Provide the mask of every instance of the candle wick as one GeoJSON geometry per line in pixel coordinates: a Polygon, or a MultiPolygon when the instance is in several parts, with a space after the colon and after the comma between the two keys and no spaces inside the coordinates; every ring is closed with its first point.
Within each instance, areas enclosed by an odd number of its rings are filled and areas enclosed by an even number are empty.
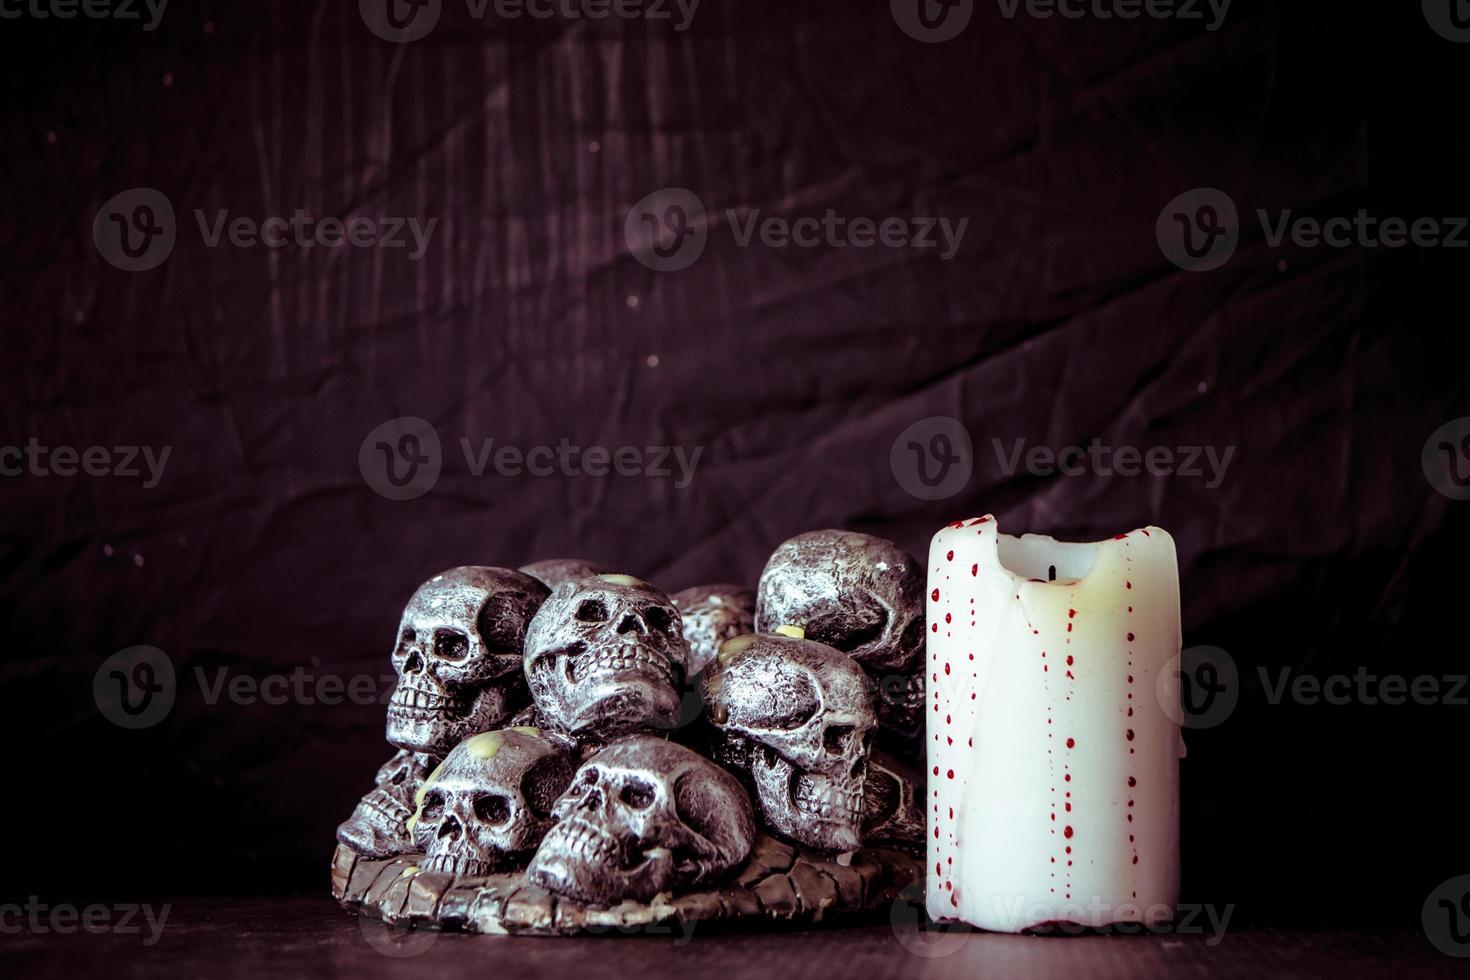
{"type": "Polygon", "coordinates": [[[1055,565],[1051,565],[1049,568],[1049,574],[1048,581],[1055,581],[1057,576],[1057,571],[1055,565]]]}

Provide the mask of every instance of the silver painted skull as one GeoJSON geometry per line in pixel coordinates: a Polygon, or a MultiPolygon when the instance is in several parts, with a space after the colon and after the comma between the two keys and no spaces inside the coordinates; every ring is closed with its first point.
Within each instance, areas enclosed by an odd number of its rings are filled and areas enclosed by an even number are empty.
{"type": "Polygon", "coordinates": [[[888,843],[924,847],[925,818],[922,809],[924,779],[897,759],[879,749],[870,754],[864,792],[863,817],[863,839],[865,843],[888,843]]]}
{"type": "Polygon", "coordinates": [[[551,808],[572,779],[575,767],[570,757],[534,729],[508,729],[476,734],[457,745],[423,785],[410,827],[415,844],[426,854],[422,866],[425,870],[462,876],[480,876],[524,862],[540,843],[551,824],[551,808]]]}
{"type": "Polygon", "coordinates": [[[723,642],[735,636],[754,632],[755,594],[747,588],[732,584],[693,587],[679,592],[671,597],[682,618],[684,633],[691,647],[690,676],[697,674],[714,658],[723,642]]]}
{"type": "Polygon", "coordinates": [[[681,621],[668,596],[649,584],[625,575],[604,575],[565,583],[552,594],[533,620],[526,636],[524,670],[539,717],[549,726],[577,737],[607,739],[639,729],[672,727],[678,720],[681,703],[680,693],[688,670],[689,647],[683,636],[681,621]]]}
{"type": "Polygon", "coordinates": [[[759,580],[755,630],[765,634],[784,624],[803,628],[808,639],[824,643],[850,655],[873,676],[908,671],[921,659],[924,643],[923,567],[893,542],[862,533],[836,530],[803,533],[782,543],[771,556],[759,580]]]}
{"type": "Polygon", "coordinates": [[[392,662],[399,679],[388,708],[387,740],[400,748],[442,757],[467,736],[499,727],[527,701],[521,670],[523,644],[528,625],[549,591],[531,576],[501,568],[464,565],[436,576],[417,590],[403,613],[392,662]]]}
{"type": "Polygon", "coordinates": [[[407,823],[413,813],[415,796],[432,767],[432,760],[426,755],[400,750],[377,771],[374,789],[361,799],[348,819],[338,827],[336,835],[338,841],[350,847],[359,855],[375,858],[389,857],[410,851],[413,846],[407,823]]]}
{"type": "Polygon", "coordinates": [[[529,575],[546,585],[548,589],[553,590],[566,582],[612,572],[612,570],[600,564],[582,559],[545,559],[520,567],[519,571],[529,575]]]}
{"type": "Polygon", "coordinates": [[[657,894],[712,880],[746,860],[755,838],[755,820],[750,800],[737,779],[694,751],[652,735],[634,735],[612,742],[583,766],[553,810],[557,823],[547,834],[529,865],[528,878],[546,889],[594,905],[612,905],[627,899],[648,903],[657,894]]]}
{"type": "Polygon", "coordinates": [[[860,846],[866,769],[877,722],[871,681],[850,657],[822,643],[788,636],[760,634],[728,640],[701,680],[707,717],[720,735],[713,752],[721,762],[749,776],[767,827],[800,844],[828,851],[850,851],[860,846]]]}

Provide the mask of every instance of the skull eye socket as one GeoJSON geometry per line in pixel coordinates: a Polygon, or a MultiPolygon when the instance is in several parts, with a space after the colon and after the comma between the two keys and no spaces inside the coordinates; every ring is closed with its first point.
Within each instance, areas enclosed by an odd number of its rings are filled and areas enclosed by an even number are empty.
{"type": "Polygon", "coordinates": [[[402,643],[407,644],[413,643],[417,639],[415,630],[411,628],[405,628],[402,632],[401,639],[402,643]]]}
{"type": "Polygon", "coordinates": [[[805,705],[798,702],[793,702],[788,705],[779,706],[774,716],[769,719],[769,728],[789,731],[803,727],[815,714],[817,707],[814,703],[805,705]]]}
{"type": "Polygon", "coordinates": [[[826,729],[823,736],[824,750],[830,755],[838,755],[843,754],[855,726],[845,725],[833,725],[826,729]]]}
{"type": "Polygon", "coordinates": [[[600,775],[598,771],[594,768],[589,767],[584,772],[582,778],[582,782],[587,785],[593,785],[598,782],[600,775]]]}
{"type": "Polygon", "coordinates": [[[646,809],[653,804],[656,796],[654,788],[650,785],[637,780],[630,780],[624,784],[619,793],[619,800],[635,809],[646,809]]]}
{"type": "Polygon", "coordinates": [[[469,651],[469,645],[468,638],[464,633],[449,629],[440,629],[435,632],[433,642],[435,656],[440,659],[451,661],[460,661],[465,659],[469,651]]]}
{"type": "Polygon", "coordinates": [[[422,815],[421,819],[432,822],[438,820],[442,817],[444,809],[444,798],[438,793],[430,792],[424,799],[422,807],[422,815]]]}
{"type": "Polygon", "coordinates": [[[506,796],[495,794],[490,794],[479,797],[475,800],[473,809],[477,818],[482,822],[493,825],[503,825],[511,820],[512,812],[510,801],[506,796]]]}
{"type": "Polygon", "coordinates": [[[661,633],[669,634],[673,632],[673,626],[674,614],[672,610],[662,607],[655,606],[647,610],[644,617],[650,628],[661,633]]]}
{"type": "Polygon", "coordinates": [[[606,606],[600,600],[592,599],[586,599],[579,604],[575,612],[575,617],[578,621],[586,623],[601,623],[608,620],[608,612],[606,606]]]}

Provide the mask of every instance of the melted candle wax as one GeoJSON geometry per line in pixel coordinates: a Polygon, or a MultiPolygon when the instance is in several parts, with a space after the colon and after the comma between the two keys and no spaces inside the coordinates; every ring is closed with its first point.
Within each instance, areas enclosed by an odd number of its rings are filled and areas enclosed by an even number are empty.
{"type": "Polygon", "coordinates": [[[1184,748],[1175,712],[1165,712],[1156,696],[1158,678],[1178,655],[1181,645],[1177,559],[1172,537],[1151,526],[1095,543],[1063,543],[1041,535],[1005,536],[990,516],[950,524],[933,538],[928,564],[927,727],[929,769],[928,912],[935,920],[960,920],[991,931],[1017,932],[1061,921],[1095,927],[1118,922],[1162,922],[1173,917],[1179,889],[1178,770],[1184,748]]]}

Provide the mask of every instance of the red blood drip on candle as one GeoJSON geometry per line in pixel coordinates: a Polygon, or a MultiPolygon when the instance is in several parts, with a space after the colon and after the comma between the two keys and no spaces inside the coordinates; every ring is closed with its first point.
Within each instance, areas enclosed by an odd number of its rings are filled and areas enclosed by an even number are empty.
{"type": "Polygon", "coordinates": [[[1146,529],[1141,529],[1141,533],[1143,533],[1147,538],[1147,536],[1151,536],[1149,531],[1146,529]]]}
{"type": "Polygon", "coordinates": [[[1131,590],[1132,586],[1130,581],[1125,581],[1125,586],[1126,588],[1131,590]]]}
{"type": "Polygon", "coordinates": [[[1127,640],[1130,642],[1134,641],[1136,635],[1130,631],[1127,635],[1127,640]]]}
{"type": "Polygon", "coordinates": [[[951,893],[950,897],[950,901],[952,906],[958,908],[957,894],[951,893]]]}
{"type": "Polygon", "coordinates": [[[952,623],[952,613],[946,612],[945,616],[945,620],[946,624],[952,623]]]}
{"type": "Polygon", "coordinates": [[[1134,855],[1132,858],[1132,864],[1136,866],[1139,862],[1138,856],[1134,855]]]}
{"type": "Polygon", "coordinates": [[[1069,619],[1076,617],[1077,611],[1076,609],[1069,609],[1069,619]]]}
{"type": "Polygon", "coordinates": [[[1070,855],[1072,853],[1072,849],[1070,845],[1065,847],[1065,853],[1070,855]]]}
{"type": "Polygon", "coordinates": [[[940,835],[939,830],[937,827],[934,830],[934,836],[937,840],[938,839],[940,835]]]}
{"type": "Polygon", "coordinates": [[[954,557],[954,550],[949,550],[946,556],[946,560],[952,561],[954,557]]]}
{"type": "Polygon", "coordinates": [[[1074,663],[1074,655],[1068,655],[1066,659],[1067,666],[1072,666],[1074,663]]]}
{"type": "Polygon", "coordinates": [[[943,868],[942,864],[936,862],[936,875],[943,875],[943,868]]]}
{"type": "MultiPolygon", "coordinates": [[[[947,744],[952,745],[953,743],[953,738],[947,736],[946,739],[947,744]]],[[[938,735],[936,735],[935,737],[937,742],[938,735]]]]}
{"type": "Polygon", "coordinates": [[[1137,785],[1136,777],[1130,776],[1128,779],[1128,784],[1131,788],[1137,785]]]}
{"type": "Polygon", "coordinates": [[[946,713],[945,720],[946,724],[950,724],[951,722],[951,716],[947,714],[946,713]]]}
{"type": "Polygon", "coordinates": [[[948,676],[951,672],[951,668],[950,664],[946,662],[944,666],[944,673],[948,676]]]}
{"type": "Polygon", "coordinates": [[[1073,628],[1073,624],[1069,622],[1067,625],[1067,630],[1065,630],[1069,633],[1072,632],[1073,628]]]}
{"type": "Polygon", "coordinates": [[[973,747],[973,738],[971,737],[967,739],[967,747],[973,747]]]}
{"type": "Polygon", "coordinates": [[[1135,801],[1131,799],[1130,799],[1127,804],[1129,807],[1133,807],[1135,805],[1135,801]]]}
{"type": "Polygon", "coordinates": [[[1073,836],[1073,826],[1067,825],[1064,829],[1064,835],[1067,839],[1071,839],[1073,836]]]}
{"type": "Polygon", "coordinates": [[[1132,717],[1134,713],[1133,708],[1129,706],[1127,713],[1127,717],[1132,717]]]}
{"type": "Polygon", "coordinates": [[[1066,812],[1071,812],[1072,808],[1070,802],[1064,804],[1066,812]]]}
{"type": "Polygon", "coordinates": [[[933,773],[936,777],[939,773],[939,769],[936,765],[933,769],[933,773]]]}
{"type": "Polygon", "coordinates": [[[972,564],[971,573],[973,578],[978,575],[978,563],[972,564]]]}
{"type": "Polygon", "coordinates": [[[949,769],[946,774],[948,779],[954,779],[954,769],[949,769]]]}
{"type": "Polygon", "coordinates": [[[1075,739],[1070,737],[1066,741],[1066,746],[1070,749],[1075,747],[1075,739]]]}
{"type": "Polygon", "coordinates": [[[1126,729],[1126,737],[1128,741],[1133,741],[1135,737],[1135,732],[1131,729],[1126,729]]]}
{"type": "Polygon", "coordinates": [[[938,629],[938,624],[936,623],[931,626],[931,631],[937,633],[938,629]]]}
{"type": "Polygon", "coordinates": [[[1133,611],[1133,607],[1131,605],[1127,607],[1127,611],[1130,613],[1134,612],[1133,611]]]}
{"type": "Polygon", "coordinates": [[[1069,782],[1070,782],[1071,778],[1071,776],[1069,773],[1064,775],[1064,781],[1069,782]]]}
{"type": "Polygon", "coordinates": [[[934,588],[931,594],[931,599],[937,602],[940,597],[940,592],[938,588],[934,588]]]}

